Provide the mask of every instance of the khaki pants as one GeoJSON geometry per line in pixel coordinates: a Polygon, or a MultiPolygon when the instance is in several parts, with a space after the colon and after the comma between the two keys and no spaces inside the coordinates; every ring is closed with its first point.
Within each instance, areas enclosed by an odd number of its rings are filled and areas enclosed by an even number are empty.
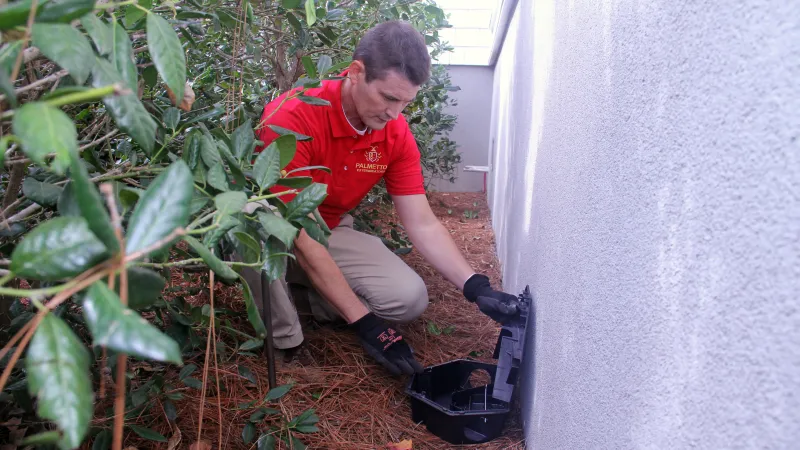
{"type": "MultiPolygon", "coordinates": [[[[346,215],[338,226],[331,231],[328,250],[353,291],[369,310],[378,316],[393,322],[408,322],[420,316],[426,308],[429,300],[426,286],[418,275],[376,237],[354,230],[352,216],[346,215]]],[[[291,348],[303,342],[303,336],[300,322],[290,287],[306,288],[310,313],[320,322],[333,322],[342,320],[338,313],[315,291],[308,278],[296,262],[289,258],[286,277],[271,283],[269,289],[274,345],[279,349],[291,348]]],[[[260,307],[259,296],[261,292],[260,272],[246,267],[242,273],[260,307]]]]}

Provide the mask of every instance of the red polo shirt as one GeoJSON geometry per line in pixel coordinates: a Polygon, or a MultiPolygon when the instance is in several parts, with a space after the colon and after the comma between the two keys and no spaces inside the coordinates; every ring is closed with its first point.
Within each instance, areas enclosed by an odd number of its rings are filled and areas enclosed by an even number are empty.
{"type": "MultiPolygon", "coordinates": [[[[425,194],[419,151],[414,138],[403,115],[387,123],[383,130],[375,131],[369,130],[362,136],[357,134],[346,118],[341,103],[342,80],[325,80],[320,87],[306,91],[306,95],[322,98],[330,102],[331,106],[314,106],[295,99],[287,101],[256,133],[265,146],[278,137],[267,125],[276,125],[312,137],[311,141],[298,141],[296,154],[285,170],[289,171],[302,167],[319,165],[331,169],[331,174],[321,170],[295,172],[292,176],[311,176],[314,182],[326,184],[328,196],[319,207],[320,214],[331,229],[338,225],[342,215],[355,208],[370,190],[381,178],[385,179],[388,193],[392,195],[425,194]]],[[[266,105],[262,117],[262,121],[276,108],[290,91],[266,105]]],[[[290,189],[282,186],[275,186],[271,191],[278,192],[290,189]]],[[[293,195],[280,197],[286,202],[290,201],[293,195]]],[[[261,146],[255,152],[259,152],[265,147],[261,146]]]]}

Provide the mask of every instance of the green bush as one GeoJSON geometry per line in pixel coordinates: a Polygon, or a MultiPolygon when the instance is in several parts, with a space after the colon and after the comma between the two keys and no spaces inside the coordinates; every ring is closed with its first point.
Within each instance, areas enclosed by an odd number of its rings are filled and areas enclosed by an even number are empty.
{"type": "MultiPolygon", "coordinates": [[[[22,0],[0,7],[0,91],[4,95],[0,117],[0,196],[3,200],[0,245],[4,263],[0,283],[0,301],[10,320],[0,325],[8,343],[0,355],[1,421],[16,413],[28,423],[28,440],[73,449],[89,438],[100,448],[114,438],[110,428],[90,427],[91,418],[106,418],[105,427],[114,422],[114,409],[94,409],[93,401],[102,377],[100,360],[105,360],[112,374],[125,367],[126,357],[150,362],[157,374],[133,370],[124,390],[125,420],[138,419],[128,430],[156,442],[166,439],[146,426],[160,419],[153,405],[161,403],[171,421],[177,413],[173,402],[181,399],[180,387],[201,388],[185,360],[202,354],[206,340],[199,335],[211,325],[235,343],[231,350],[220,339],[217,354],[255,356],[251,351],[264,345],[265,327],[240,272],[243,267],[263,268],[272,280],[283,275],[296,233],[303,228],[325,245],[329,231],[320,220],[307,220],[325,198],[325,188],[308,180],[287,180],[280,170],[293,155],[298,137],[289,131],[254,159],[255,133],[264,104],[292,87],[311,88],[345,67],[362,32],[377,21],[396,18],[408,20],[424,33],[435,56],[448,49],[436,32],[447,21],[432,1],[292,0],[253,2],[194,0],[167,2],[148,0],[101,3],[90,0],[22,0]],[[167,287],[171,267],[205,271],[198,281],[208,286],[211,277],[242,288],[250,329],[235,329],[229,324],[234,312],[189,304],[182,299],[202,288],[167,287]],[[275,185],[304,189],[290,203],[268,190],[275,185]],[[158,372],[170,365],[182,367],[177,385],[158,372]],[[283,213],[281,218],[266,208],[249,209],[264,200],[283,213]],[[227,256],[235,249],[243,258],[234,262],[227,256]]],[[[439,69],[407,113],[418,139],[426,171],[436,176],[450,174],[457,157],[454,144],[445,137],[455,119],[441,112],[452,86],[439,69]]],[[[312,410],[292,419],[284,428],[302,433],[315,431],[312,410]]],[[[259,438],[297,440],[292,434],[259,438]]],[[[244,430],[243,439],[254,439],[252,426],[244,430]]]]}

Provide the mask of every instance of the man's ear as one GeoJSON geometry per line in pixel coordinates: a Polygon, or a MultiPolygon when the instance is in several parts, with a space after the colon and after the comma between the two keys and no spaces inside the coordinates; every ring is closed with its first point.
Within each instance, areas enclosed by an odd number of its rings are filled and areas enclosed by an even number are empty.
{"type": "Polygon", "coordinates": [[[350,64],[348,68],[348,77],[353,84],[367,81],[366,80],[366,70],[364,65],[362,61],[358,60],[353,60],[350,64]]]}

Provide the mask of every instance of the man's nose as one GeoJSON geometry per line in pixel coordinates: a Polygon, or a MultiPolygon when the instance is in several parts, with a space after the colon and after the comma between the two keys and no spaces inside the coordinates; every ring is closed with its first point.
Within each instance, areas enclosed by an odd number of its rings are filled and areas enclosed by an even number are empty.
{"type": "Polygon", "coordinates": [[[402,106],[400,105],[392,105],[387,109],[386,114],[393,120],[397,119],[400,114],[402,111],[402,106]]]}

